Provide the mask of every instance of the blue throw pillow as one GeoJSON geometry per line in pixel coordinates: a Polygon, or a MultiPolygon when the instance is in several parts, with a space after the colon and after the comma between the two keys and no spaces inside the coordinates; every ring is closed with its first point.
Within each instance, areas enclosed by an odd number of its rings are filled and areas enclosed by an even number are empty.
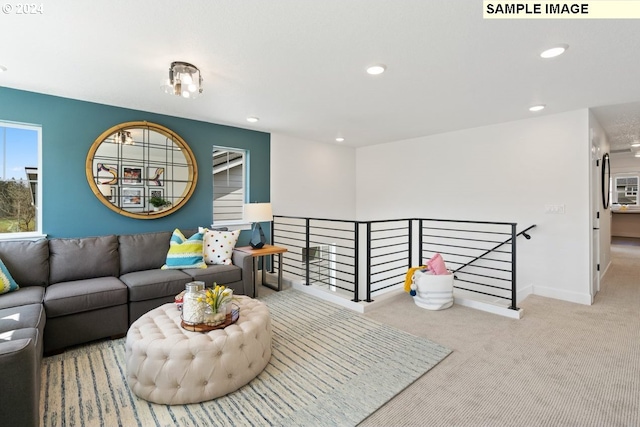
{"type": "Polygon", "coordinates": [[[160,268],[165,269],[204,268],[208,268],[203,258],[203,233],[196,233],[187,240],[179,229],[175,229],[170,240],[170,246],[166,260],[166,264],[160,268]]]}
{"type": "Polygon", "coordinates": [[[18,285],[12,277],[2,260],[0,258],[0,294],[2,294],[17,290],[19,287],[18,285]]]}

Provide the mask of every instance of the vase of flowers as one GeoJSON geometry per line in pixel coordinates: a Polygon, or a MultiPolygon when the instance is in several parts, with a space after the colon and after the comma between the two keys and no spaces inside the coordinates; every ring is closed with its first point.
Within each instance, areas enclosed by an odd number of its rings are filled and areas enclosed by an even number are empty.
{"type": "Polygon", "coordinates": [[[204,323],[211,326],[215,326],[226,322],[227,306],[232,300],[233,296],[233,290],[224,286],[221,286],[214,283],[214,288],[208,288],[204,291],[203,302],[205,304],[204,323]]]}

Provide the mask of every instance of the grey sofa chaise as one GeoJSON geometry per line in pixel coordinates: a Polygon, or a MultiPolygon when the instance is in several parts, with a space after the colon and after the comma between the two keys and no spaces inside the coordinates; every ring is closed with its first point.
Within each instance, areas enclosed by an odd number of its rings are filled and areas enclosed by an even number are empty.
{"type": "MultiPolygon", "coordinates": [[[[186,283],[196,280],[203,281],[209,287],[215,282],[232,288],[235,294],[255,296],[251,255],[234,250],[231,265],[212,265],[204,269],[162,270],[166,257],[172,232],[161,232],[65,239],[42,239],[35,241],[0,241],[0,257],[19,286],[18,290],[0,296],[0,393],[2,400],[0,407],[0,418],[3,424],[19,426],[39,426],[40,368],[43,354],[59,352],[68,347],[99,339],[124,336],[130,324],[147,311],[174,300],[175,295],[184,290],[186,283]]],[[[186,237],[191,236],[196,230],[182,231],[186,237]]]]}

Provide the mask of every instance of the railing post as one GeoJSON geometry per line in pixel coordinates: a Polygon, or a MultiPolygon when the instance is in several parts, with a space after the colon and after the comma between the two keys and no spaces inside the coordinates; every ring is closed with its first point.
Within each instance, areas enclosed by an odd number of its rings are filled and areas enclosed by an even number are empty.
{"type": "Polygon", "coordinates": [[[366,238],[367,244],[367,279],[366,298],[366,302],[374,302],[371,298],[371,223],[370,221],[366,223],[367,240],[366,238]]]}
{"type": "Polygon", "coordinates": [[[418,233],[418,261],[417,265],[419,266],[422,265],[423,255],[423,219],[419,219],[418,228],[419,228],[418,233]]]}
{"type": "Polygon", "coordinates": [[[305,219],[306,225],[306,263],[305,261],[306,266],[305,285],[310,286],[310,258],[309,254],[310,244],[310,220],[311,219],[307,218],[305,219]]]}
{"type": "Polygon", "coordinates": [[[360,223],[354,220],[354,283],[354,298],[351,300],[354,302],[360,302],[359,295],[359,246],[360,242],[359,237],[359,229],[360,223]]]}
{"type": "Polygon", "coordinates": [[[413,252],[412,247],[412,233],[413,233],[412,229],[413,229],[412,225],[412,220],[408,218],[408,268],[412,268],[412,262],[413,258],[412,256],[413,252]]]}
{"type": "MultiPolygon", "coordinates": [[[[271,229],[270,237],[270,241],[272,245],[275,245],[275,229],[274,231],[275,223],[275,218],[271,221],[270,226],[270,231],[271,229]]],[[[270,255],[269,257],[270,263],[270,267],[269,271],[272,275],[274,272],[274,255],[270,255]]],[[[283,266],[279,265],[279,269],[283,268],[281,267],[283,266]]]]}
{"type": "Polygon", "coordinates": [[[516,226],[518,224],[511,224],[511,288],[511,305],[508,309],[518,310],[517,306],[516,283],[516,241],[517,243],[516,226]]]}

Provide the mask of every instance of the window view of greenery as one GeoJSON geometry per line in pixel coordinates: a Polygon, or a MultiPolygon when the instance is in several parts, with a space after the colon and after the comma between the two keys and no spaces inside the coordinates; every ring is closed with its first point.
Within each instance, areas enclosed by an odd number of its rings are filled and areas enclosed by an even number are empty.
{"type": "Polygon", "coordinates": [[[11,233],[30,232],[38,230],[37,217],[38,202],[37,198],[38,170],[38,130],[15,126],[0,122],[0,233],[11,233]]]}

